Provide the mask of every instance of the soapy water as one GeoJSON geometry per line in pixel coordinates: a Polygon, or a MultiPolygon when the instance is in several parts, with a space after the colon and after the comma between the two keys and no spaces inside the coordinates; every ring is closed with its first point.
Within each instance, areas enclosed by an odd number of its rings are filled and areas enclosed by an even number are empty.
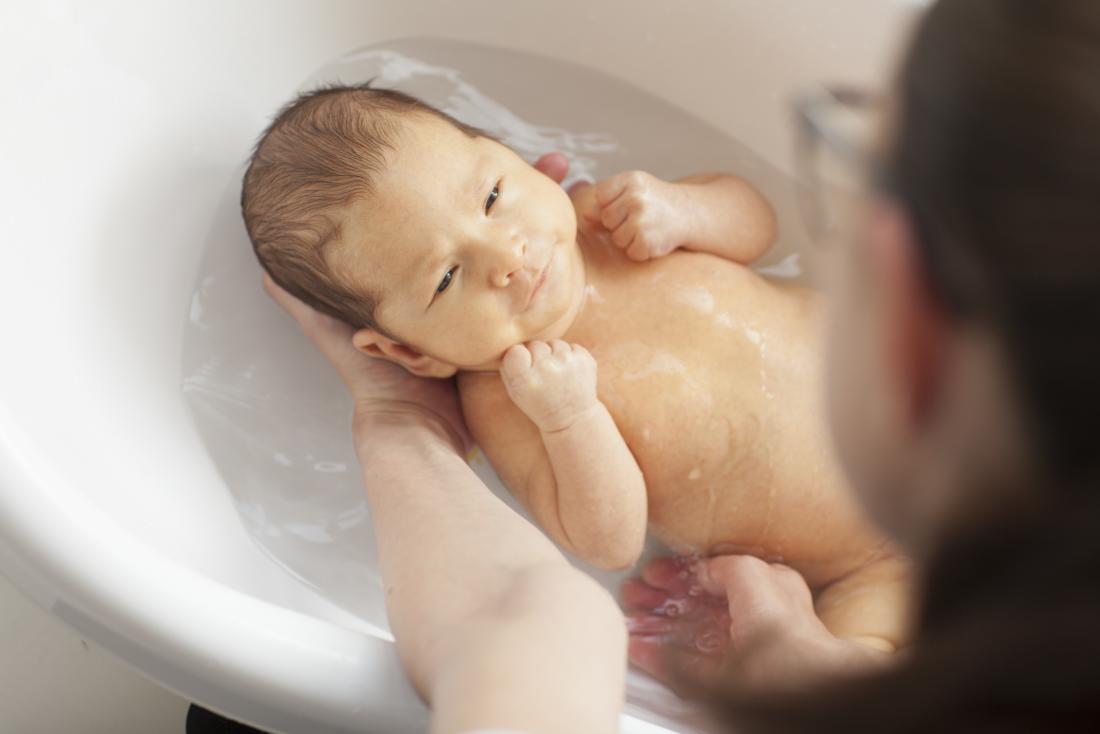
{"type": "MultiPolygon", "coordinates": [[[[235,501],[243,525],[267,555],[293,577],[382,631],[388,629],[370,516],[350,436],[351,406],[334,372],[298,330],[261,292],[260,274],[239,216],[239,179],[230,182],[204,250],[183,344],[183,390],[199,433],[235,501]]],[[[373,81],[374,85],[406,91],[499,138],[531,162],[546,151],[562,151],[570,159],[570,181],[600,178],[623,170],[642,169],[666,179],[704,171],[731,171],[752,181],[774,205],[781,221],[781,241],[756,269],[773,276],[812,281],[817,264],[804,242],[792,180],[741,144],[682,110],[621,81],[579,65],[497,48],[449,41],[416,39],[388,43],[354,52],[317,71],[300,88],[305,91],[327,83],[373,81]]],[[[655,698],[664,700],[659,709],[673,716],[677,705],[658,686],[634,676],[630,699],[654,711],[655,698]]],[[[479,453],[470,462],[492,490],[521,512],[479,453]]],[[[614,592],[625,575],[587,570],[614,592]]]]}

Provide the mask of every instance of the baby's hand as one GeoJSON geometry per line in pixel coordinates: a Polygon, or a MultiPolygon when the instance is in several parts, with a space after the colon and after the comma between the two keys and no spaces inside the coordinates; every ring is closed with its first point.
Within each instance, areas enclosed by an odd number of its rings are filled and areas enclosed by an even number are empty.
{"type": "Polygon", "coordinates": [[[595,361],[586,349],[578,345],[570,345],[560,339],[549,343],[536,341],[514,346],[504,355],[500,373],[507,391],[512,400],[542,432],[554,432],[566,429],[578,418],[598,404],[596,385],[597,368],[595,361]]]}
{"type": "Polygon", "coordinates": [[[598,224],[610,232],[611,239],[631,260],[644,261],[665,256],[685,242],[685,218],[690,217],[690,202],[677,184],[666,182],[640,170],[615,175],[600,182],[585,197],[578,197],[578,214],[591,224],[598,224]]]}

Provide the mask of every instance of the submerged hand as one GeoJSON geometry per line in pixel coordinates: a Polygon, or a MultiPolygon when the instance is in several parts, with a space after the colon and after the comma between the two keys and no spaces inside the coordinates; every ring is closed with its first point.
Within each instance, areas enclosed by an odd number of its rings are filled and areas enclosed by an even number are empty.
{"type": "Polygon", "coordinates": [[[766,687],[795,685],[810,678],[867,665],[881,664],[883,657],[854,643],[838,639],[827,630],[814,611],[812,594],[801,575],[787,566],[767,563],[755,557],[730,555],[695,562],[666,558],[650,562],[643,571],[642,578],[625,581],[622,592],[631,632],[630,657],[633,663],[663,681],[686,675],[704,685],[713,684],[721,674],[736,675],[744,685],[766,687]]]}
{"type": "Polygon", "coordinates": [[[402,368],[386,361],[369,357],[358,351],[352,344],[353,328],[338,320],[318,312],[277,285],[269,276],[264,275],[264,287],[270,297],[297,321],[300,328],[336,369],[355,402],[356,434],[366,430],[367,418],[381,414],[405,414],[437,421],[446,429],[459,449],[464,453],[469,444],[469,437],[459,408],[453,380],[438,380],[415,377],[402,368]]]}

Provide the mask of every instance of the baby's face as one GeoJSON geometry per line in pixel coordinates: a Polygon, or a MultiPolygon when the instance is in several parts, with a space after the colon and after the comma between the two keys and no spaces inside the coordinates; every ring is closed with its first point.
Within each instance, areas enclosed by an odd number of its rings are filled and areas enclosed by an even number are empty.
{"type": "Polygon", "coordinates": [[[509,346],[535,339],[557,338],[564,332],[584,293],[584,265],[577,239],[576,213],[565,191],[504,146],[487,138],[471,138],[445,122],[424,114],[403,121],[396,148],[375,184],[375,193],[347,208],[333,264],[377,294],[376,323],[405,345],[461,369],[494,369],[509,346]]]}

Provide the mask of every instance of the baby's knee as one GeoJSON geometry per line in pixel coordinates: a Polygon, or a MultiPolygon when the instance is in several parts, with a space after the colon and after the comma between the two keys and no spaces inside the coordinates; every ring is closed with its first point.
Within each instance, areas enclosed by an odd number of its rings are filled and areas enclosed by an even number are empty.
{"type": "Polygon", "coordinates": [[[815,598],[815,608],[819,617],[828,629],[838,638],[850,640],[878,650],[892,652],[906,645],[911,636],[913,597],[911,563],[900,558],[889,557],[867,565],[821,590],[815,598]]]}

